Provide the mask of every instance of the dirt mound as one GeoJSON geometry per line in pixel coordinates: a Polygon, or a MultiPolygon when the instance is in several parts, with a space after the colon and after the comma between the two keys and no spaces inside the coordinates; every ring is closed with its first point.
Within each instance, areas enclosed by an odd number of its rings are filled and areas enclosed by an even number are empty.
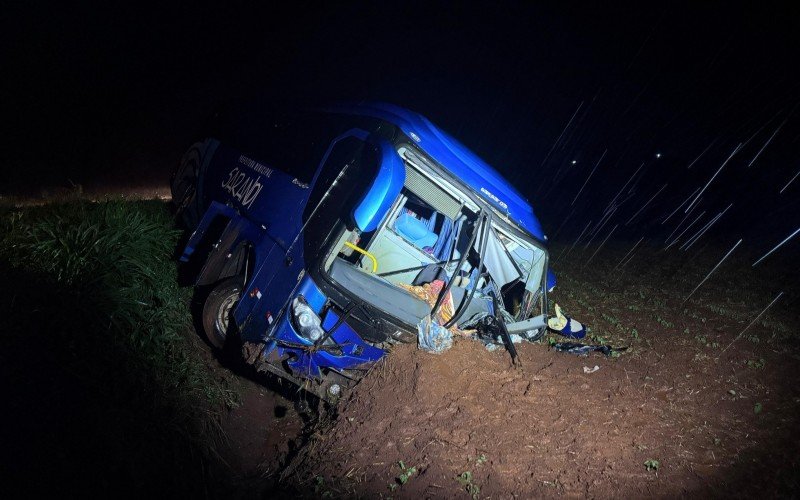
{"type": "Polygon", "coordinates": [[[697,396],[710,383],[666,362],[656,366],[657,359],[582,357],[556,352],[544,345],[524,344],[518,347],[524,365],[514,368],[506,351],[489,352],[476,341],[462,340],[443,355],[431,355],[411,345],[399,347],[358,386],[329,430],[322,431],[291,469],[295,483],[304,491],[337,496],[464,497],[533,497],[565,495],[597,496],[640,495],[722,494],[752,475],[735,471],[738,461],[746,469],[753,458],[742,458],[757,439],[759,428],[751,403],[740,404],[733,398],[725,398],[722,386],[713,389],[714,398],[697,396]],[[600,369],[587,375],[584,367],[600,369]]]}

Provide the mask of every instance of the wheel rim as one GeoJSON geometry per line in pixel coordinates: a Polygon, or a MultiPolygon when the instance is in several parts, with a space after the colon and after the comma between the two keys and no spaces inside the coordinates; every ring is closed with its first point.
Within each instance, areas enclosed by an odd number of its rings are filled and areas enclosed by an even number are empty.
{"type": "Polygon", "coordinates": [[[226,336],[229,324],[230,314],[238,299],[238,291],[234,291],[223,300],[218,310],[216,318],[216,329],[219,335],[223,337],[226,336]]]}

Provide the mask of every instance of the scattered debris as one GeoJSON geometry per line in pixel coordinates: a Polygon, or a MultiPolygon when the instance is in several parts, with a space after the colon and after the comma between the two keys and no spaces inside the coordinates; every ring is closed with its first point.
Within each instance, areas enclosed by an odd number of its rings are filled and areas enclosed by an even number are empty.
{"type": "Polygon", "coordinates": [[[604,345],[591,345],[569,342],[561,342],[551,345],[556,350],[562,352],[566,352],[577,355],[586,356],[591,352],[600,352],[607,356],[611,355],[615,352],[622,352],[628,349],[626,346],[617,348],[604,345]]]}
{"type": "Polygon", "coordinates": [[[592,368],[590,368],[586,366],[583,367],[583,370],[584,374],[590,374],[595,372],[599,370],[601,368],[597,365],[596,365],[592,368]]]}
{"type": "Polygon", "coordinates": [[[585,337],[586,333],[586,327],[577,321],[564,315],[561,310],[560,306],[557,303],[554,308],[556,315],[548,320],[548,328],[564,336],[579,339],[585,337]]]}
{"type": "Polygon", "coordinates": [[[418,330],[418,344],[420,349],[437,354],[441,353],[451,348],[453,343],[452,333],[447,329],[435,322],[431,321],[430,316],[426,316],[417,326],[418,330]]]}

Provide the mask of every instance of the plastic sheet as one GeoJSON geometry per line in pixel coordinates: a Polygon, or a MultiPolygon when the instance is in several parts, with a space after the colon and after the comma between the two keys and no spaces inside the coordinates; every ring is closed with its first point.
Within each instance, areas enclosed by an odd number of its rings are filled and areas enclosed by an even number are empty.
{"type": "Polygon", "coordinates": [[[417,326],[418,330],[418,345],[420,349],[437,354],[441,353],[451,348],[453,343],[452,333],[447,329],[435,322],[431,321],[430,317],[426,316],[417,326]]]}

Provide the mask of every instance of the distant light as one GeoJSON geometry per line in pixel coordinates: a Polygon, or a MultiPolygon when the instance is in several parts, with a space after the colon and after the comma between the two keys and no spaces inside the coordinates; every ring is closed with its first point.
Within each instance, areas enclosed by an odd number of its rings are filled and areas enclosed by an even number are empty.
{"type": "Polygon", "coordinates": [[[661,153],[656,153],[655,156],[656,158],[660,158],[661,157],[661,153]]]}
{"type": "Polygon", "coordinates": [[[571,162],[573,165],[577,163],[577,160],[572,160],[571,162]]]}

